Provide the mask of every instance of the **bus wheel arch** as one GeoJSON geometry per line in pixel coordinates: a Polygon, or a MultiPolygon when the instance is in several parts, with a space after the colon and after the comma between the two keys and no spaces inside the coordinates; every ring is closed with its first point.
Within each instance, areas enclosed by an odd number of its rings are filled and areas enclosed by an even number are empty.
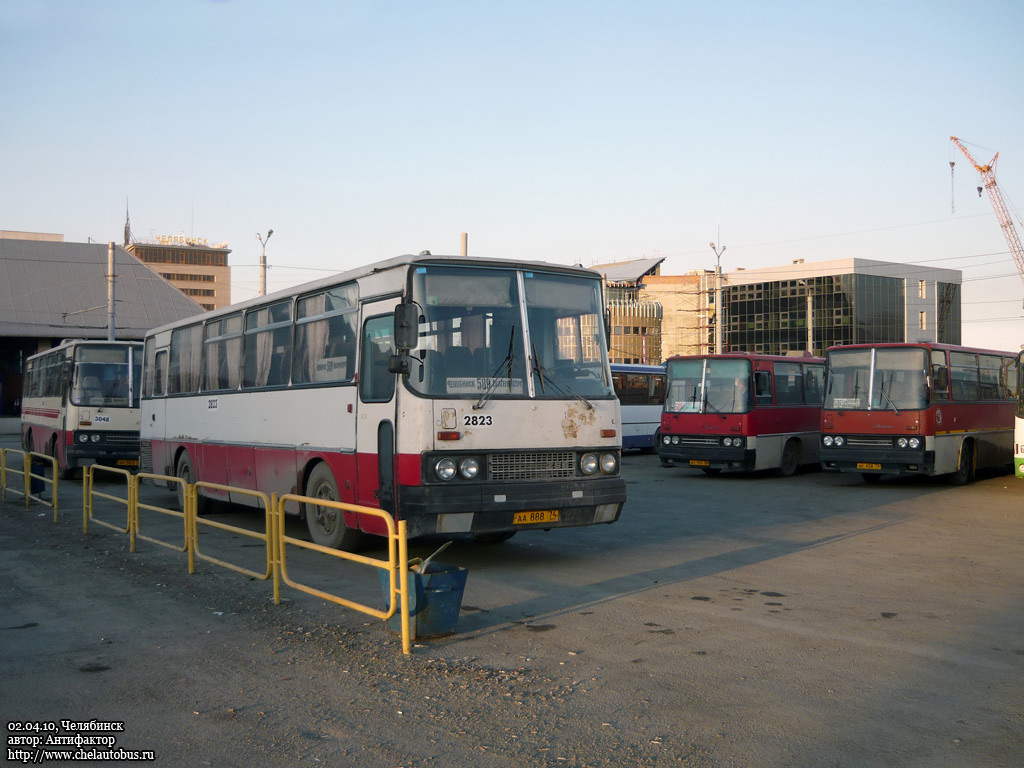
{"type": "MultiPolygon", "coordinates": [[[[198,480],[191,457],[187,448],[183,447],[176,453],[174,464],[174,475],[188,485],[194,484],[198,480]]],[[[196,515],[204,514],[209,508],[209,500],[197,492],[196,499],[196,515]]],[[[181,485],[177,485],[177,492],[179,508],[184,511],[184,490],[181,485]]]]}
{"type": "MultiPolygon", "coordinates": [[[[355,551],[365,544],[366,535],[357,529],[350,528],[346,525],[343,512],[337,509],[305,503],[303,513],[311,539],[318,545],[348,551],[355,551]]],[[[341,501],[338,484],[330,467],[325,461],[318,461],[310,466],[304,476],[304,496],[332,501],[341,501]]]]}
{"type": "Polygon", "coordinates": [[[56,470],[58,478],[64,480],[68,480],[73,479],[77,467],[68,466],[62,461],[58,437],[55,433],[49,441],[46,447],[46,454],[54,459],[56,463],[56,470]]]}
{"type": "Polygon", "coordinates": [[[966,438],[962,442],[958,454],[958,461],[957,468],[949,477],[950,483],[954,485],[965,485],[971,482],[974,477],[975,463],[975,453],[973,440],[966,438]]]}

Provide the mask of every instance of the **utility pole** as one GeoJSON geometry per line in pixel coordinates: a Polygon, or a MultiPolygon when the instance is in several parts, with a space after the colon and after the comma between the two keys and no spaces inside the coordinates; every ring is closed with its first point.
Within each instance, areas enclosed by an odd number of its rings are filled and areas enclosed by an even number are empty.
{"type": "Polygon", "coordinates": [[[259,295],[262,296],[266,295],[266,274],[267,268],[265,252],[265,247],[273,233],[273,229],[269,229],[265,238],[259,233],[255,234],[261,244],[260,271],[260,282],[259,295]]]}
{"type": "Polygon", "coordinates": [[[108,298],[107,315],[108,319],[107,330],[107,341],[114,341],[116,325],[115,318],[115,250],[114,242],[110,241],[108,247],[108,267],[107,271],[108,291],[108,298]]]}
{"type": "Polygon", "coordinates": [[[715,354],[722,354],[723,342],[723,331],[722,322],[723,318],[722,303],[722,278],[720,258],[727,248],[724,245],[717,249],[714,242],[710,242],[710,246],[716,256],[715,287],[715,354]]]}
{"type": "Polygon", "coordinates": [[[468,256],[468,233],[461,233],[461,256],[465,257],[468,256]]]}

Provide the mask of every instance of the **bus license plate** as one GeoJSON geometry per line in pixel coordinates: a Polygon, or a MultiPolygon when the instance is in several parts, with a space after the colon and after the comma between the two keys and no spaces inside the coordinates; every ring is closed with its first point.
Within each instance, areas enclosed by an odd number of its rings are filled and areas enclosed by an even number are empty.
{"type": "Polygon", "coordinates": [[[518,512],[514,514],[513,521],[513,525],[519,525],[543,523],[557,522],[559,519],[559,510],[541,510],[535,511],[518,512]]]}
{"type": "Polygon", "coordinates": [[[707,460],[690,460],[689,463],[690,466],[694,466],[705,467],[710,466],[710,462],[707,460]]]}
{"type": "Polygon", "coordinates": [[[138,466],[138,460],[134,459],[121,459],[117,461],[117,466],[130,466],[134,467],[138,466]]]}
{"type": "Polygon", "coordinates": [[[862,470],[876,470],[880,471],[882,469],[882,465],[877,463],[857,463],[857,469],[862,470]]]}

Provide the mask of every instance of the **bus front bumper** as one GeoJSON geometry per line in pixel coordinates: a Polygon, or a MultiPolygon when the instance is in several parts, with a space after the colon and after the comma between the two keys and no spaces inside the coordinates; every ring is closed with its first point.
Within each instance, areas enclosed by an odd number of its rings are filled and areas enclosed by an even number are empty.
{"type": "Polygon", "coordinates": [[[522,530],[580,526],[616,522],[626,499],[625,480],[620,476],[582,481],[413,486],[402,486],[400,490],[400,517],[407,521],[408,536],[412,537],[438,533],[443,534],[466,533],[479,534],[512,532],[522,530]]]}
{"type": "Polygon", "coordinates": [[[729,448],[721,446],[696,447],[658,444],[657,451],[662,463],[670,462],[677,466],[688,466],[692,468],[717,470],[730,469],[749,471],[755,470],[756,451],[752,449],[738,448],[729,448]]]}
{"type": "Polygon", "coordinates": [[[933,474],[935,460],[934,451],[916,450],[872,450],[823,447],[821,451],[821,466],[824,471],[857,472],[865,474],[929,475],[933,474]]]}

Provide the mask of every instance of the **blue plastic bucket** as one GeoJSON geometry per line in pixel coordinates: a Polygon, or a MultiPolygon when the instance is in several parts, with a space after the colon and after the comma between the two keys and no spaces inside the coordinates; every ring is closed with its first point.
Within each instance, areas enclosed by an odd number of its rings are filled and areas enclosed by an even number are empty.
{"type": "MultiPolygon", "coordinates": [[[[458,566],[449,566],[433,562],[428,564],[427,572],[423,574],[410,570],[409,575],[410,605],[410,627],[413,639],[439,637],[455,633],[468,573],[466,568],[458,566]]],[[[386,605],[388,601],[389,573],[381,570],[380,577],[386,605]]],[[[391,629],[401,634],[401,614],[400,609],[390,620],[391,629]]]]}

